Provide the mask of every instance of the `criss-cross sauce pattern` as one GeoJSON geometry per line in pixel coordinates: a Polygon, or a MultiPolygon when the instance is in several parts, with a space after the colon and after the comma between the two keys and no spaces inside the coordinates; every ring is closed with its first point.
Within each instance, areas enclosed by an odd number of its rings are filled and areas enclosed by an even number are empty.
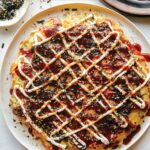
{"type": "Polygon", "coordinates": [[[35,42],[32,49],[32,59],[28,59],[24,54],[18,57],[18,69],[19,74],[25,81],[24,88],[16,84],[13,93],[13,94],[18,101],[22,109],[24,115],[33,128],[39,132],[47,141],[60,148],[65,149],[67,146],[59,141],[68,138],[80,149],[86,149],[87,143],[78,135],[84,130],[94,138],[105,145],[110,144],[111,139],[104,135],[97,125],[105,116],[111,116],[120,128],[125,128],[128,126],[128,122],[123,115],[119,114],[117,110],[123,106],[129,100],[142,110],[147,106],[144,101],[137,93],[142,87],[146,85],[149,80],[150,76],[142,67],[138,62],[138,57],[129,50],[128,46],[122,43],[120,39],[120,33],[112,28],[110,21],[105,21],[97,25],[97,18],[93,15],[89,15],[78,23],[71,27],[62,31],[60,31],[51,37],[46,38],[38,33],[34,38],[35,42]],[[132,86],[132,79],[129,80],[131,72],[140,79],[138,85],[132,86]],[[45,128],[39,125],[39,122],[50,118],[45,128]],[[42,97],[38,96],[43,92],[44,94],[46,90],[49,95],[48,97],[42,97]],[[92,113],[85,116],[90,110],[93,105],[92,113]],[[28,72],[24,68],[31,68],[28,72]],[[41,37],[41,41],[36,40],[41,37]],[[95,109],[100,110],[98,113],[95,109]],[[48,128],[46,131],[43,129],[48,128]],[[140,73],[138,69],[138,68],[140,68],[140,73]],[[96,107],[93,106],[94,103],[96,107]]]}

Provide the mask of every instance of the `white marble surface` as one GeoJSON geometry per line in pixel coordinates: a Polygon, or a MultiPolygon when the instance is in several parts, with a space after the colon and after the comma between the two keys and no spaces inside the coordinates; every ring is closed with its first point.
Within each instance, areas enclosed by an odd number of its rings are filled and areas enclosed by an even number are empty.
{"type": "MultiPolygon", "coordinates": [[[[3,57],[10,42],[17,30],[21,25],[24,22],[30,18],[35,14],[40,11],[46,8],[56,5],[60,3],[65,3],[73,1],[74,2],[84,2],[91,3],[108,6],[109,8],[109,6],[104,4],[101,0],[53,0],[52,3],[47,3],[48,0],[31,0],[31,3],[28,10],[26,14],[21,21],[14,26],[12,27],[7,28],[7,32],[5,28],[4,29],[0,29],[0,68],[3,60],[3,57]],[[2,43],[5,43],[4,48],[1,47],[2,43]]],[[[4,121],[3,116],[1,110],[0,111],[0,150],[25,150],[25,148],[21,145],[19,143],[12,135],[8,129],[4,121]]],[[[145,35],[149,41],[150,43],[150,17],[141,17],[131,16],[124,14],[122,15],[124,15],[128,18],[134,23],[138,26],[145,35]]],[[[150,136],[150,129],[148,129],[146,133],[144,135],[130,150],[150,150],[150,144],[149,140],[150,136]]]]}

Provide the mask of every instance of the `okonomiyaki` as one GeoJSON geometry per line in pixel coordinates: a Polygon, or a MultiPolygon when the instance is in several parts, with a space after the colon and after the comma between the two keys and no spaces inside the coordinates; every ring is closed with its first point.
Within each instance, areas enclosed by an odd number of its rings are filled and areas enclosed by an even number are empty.
{"type": "Polygon", "coordinates": [[[41,141],[47,150],[60,149],[74,150],[81,149],[93,150],[94,149],[100,150],[115,149],[119,147],[123,144],[128,144],[129,138],[138,132],[149,109],[150,105],[150,88],[149,84],[150,74],[148,65],[145,59],[139,51],[141,47],[130,43],[130,42],[118,24],[114,21],[105,17],[101,17],[95,13],[75,13],[66,15],[63,19],[55,18],[50,18],[41,26],[36,28],[27,39],[21,42],[19,52],[17,58],[11,66],[12,83],[11,86],[11,98],[10,103],[14,114],[18,116],[20,122],[28,128],[31,134],[41,141]]]}

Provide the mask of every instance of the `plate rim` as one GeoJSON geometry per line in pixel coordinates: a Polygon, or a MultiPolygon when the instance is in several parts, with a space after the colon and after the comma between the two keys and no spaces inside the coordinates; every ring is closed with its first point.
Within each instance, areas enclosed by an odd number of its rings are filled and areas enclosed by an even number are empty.
{"type": "MultiPolygon", "coordinates": [[[[68,7],[73,4],[74,6],[75,4],[77,8],[78,7],[81,5],[87,5],[92,7],[92,8],[96,7],[100,9],[105,9],[106,11],[114,13],[115,15],[120,17],[126,21],[139,32],[144,39],[150,48],[150,44],[148,40],[143,33],[134,23],[124,16],[115,11],[110,8],[105,7],[98,4],[94,4],[86,2],[67,2],[69,3],[65,3],[52,6],[37,13],[30,18],[22,25],[21,25],[12,38],[12,39],[9,44],[9,45],[5,51],[2,62],[0,69],[0,83],[2,83],[2,72],[4,68],[4,64],[7,54],[8,56],[9,50],[10,48],[13,43],[18,36],[19,36],[20,32],[26,28],[30,22],[37,17],[37,18],[45,12],[46,12],[52,9],[56,9],[60,7],[64,7],[68,6],[68,7]]],[[[0,106],[2,111],[3,116],[5,124],[6,124],[9,130],[13,136],[19,143],[25,147],[25,148],[30,149],[28,146],[26,146],[24,142],[15,135],[15,131],[12,130],[8,123],[7,118],[5,114],[5,107],[1,107],[4,106],[4,101],[2,97],[3,94],[2,93],[3,86],[4,85],[0,84],[0,102],[2,105],[0,106]]],[[[142,129],[143,130],[141,134],[136,140],[128,142],[130,143],[123,149],[127,149],[134,145],[144,134],[146,132],[150,125],[150,120],[147,122],[149,123],[146,128],[142,129]]],[[[60,10],[56,11],[57,12],[60,10]]]]}

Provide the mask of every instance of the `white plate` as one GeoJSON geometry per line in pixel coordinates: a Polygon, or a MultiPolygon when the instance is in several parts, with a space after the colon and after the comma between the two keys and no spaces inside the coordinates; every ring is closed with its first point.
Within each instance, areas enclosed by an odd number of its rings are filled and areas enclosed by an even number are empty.
{"type": "MultiPolygon", "coordinates": [[[[150,47],[149,43],[148,42],[142,33],[138,30],[136,26],[127,19],[119,14],[107,8],[101,7],[96,5],[77,3],[73,3],[71,4],[66,4],[53,7],[43,11],[39,13],[33,17],[22,26],[14,37],[6,53],[1,70],[0,83],[0,98],[2,102],[1,107],[2,105],[2,110],[7,124],[10,130],[14,136],[19,142],[27,148],[29,149],[36,150],[40,150],[44,149],[41,144],[37,141],[31,136],[30,135],[27,130],[18,123],[13,122],[13,118],[17,119],[12,113],[11,109],[9,108],[10,90],[10,84],[11,78],[9,74],[10,64],[13,62],[17,55],[20,42],[29,36],[30,33],[33,29],[33,23],[44,18],[48,18],[48,16],[56,16],[61,17],[62,13],[61,10],[64,8],[77,8],[82,11],[91,9],[100,13],[100,15],[105,16],[114,20],[119,23],[121,27],[124,31],[125,33],[131,41],[132,42],[137,42],[141,44],[142,46],[142,52],[147,52],[150,47]]],[[[122,150],[127,149],[137,141],[143,134],[147,129],[149,126],[150,122],[150,118],[146,117],[145,121],[142,125],[140,132],[136,135],[128,145],[124,145],[118,150],[122,150]]]]}

